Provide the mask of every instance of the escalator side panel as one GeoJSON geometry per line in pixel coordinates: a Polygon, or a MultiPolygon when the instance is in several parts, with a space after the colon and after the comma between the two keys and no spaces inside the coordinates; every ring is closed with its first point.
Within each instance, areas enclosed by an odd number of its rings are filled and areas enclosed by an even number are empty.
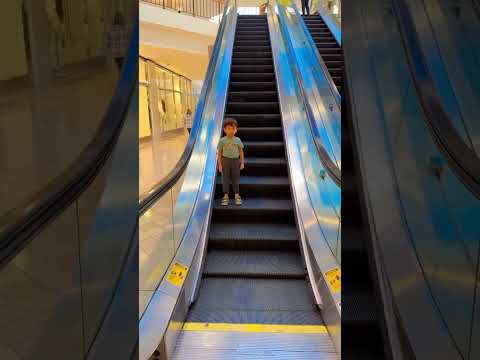
{"type": "MultiPolygon", "coordinates": [[[[421,125],[425,126],[424,119],[420,117],[412,87],[405,79],[390,79],[409,72],[407,68],[403,71],[388,69],[389,66],[398,66],[405,59],[401,52],[391,51],[391,45],[402,42],[390,38],[391,32],[396,26],[392,11],[379,1],[370,1],[362,5],[354,4],[349,10],[353,12],[350,32],[343,34],[349,38],[344,42],[346,58],[356,60],[346,64],[353,118],[353,131],[367,212],[367,219],[371,226],[372,247],[381,255],[381,267],[387,274],[401,323],[417,358],[459,359],[462,352],[453,338],[434,300],[435,292],[441,293],[454,284],[443,282],[440,273],[434,269],[444,262],[435,250],[451,249],[447,263],[452,264],[462,257],[460,238],[450,237],[455,231],[447,206],[431,206],[443,202],[444,181],[451,181],[450,175],[444,174],[440,182],[429,166],[429,161],[438,154],[427,129],[407,129],[421,125]],[[405,286],[405,279],[410,279],[409,286],[405,286]],[[370,54],[366,57],[359,57],[358,54],[370,54]],[[415,161],[408,160],[411,156],[416,157],[415,161]],[[434,238],[441,241],[432,243],[434,238]],[[408,209],[416,209],[410,213],[408,209]],[[418,225],[423,220],[422,226],[418,225]]],[[[471,306],[462,303],[463,291],[471,293],[468,276],[463,290],[450,288],[450,299],[455,296],[458,306],[443,307],[447,311],[471,306]]],[[[469,329],[469,320],[459,327],[469,329]]],[[[445,272],[454,274],[457,270],[453,267],[445,272]]],[[[466,337],[462,335],[457,339],[464,343],[466,337]]],[[[468,269],[468,265],[464,262],[462,269],[468,269]]]]}

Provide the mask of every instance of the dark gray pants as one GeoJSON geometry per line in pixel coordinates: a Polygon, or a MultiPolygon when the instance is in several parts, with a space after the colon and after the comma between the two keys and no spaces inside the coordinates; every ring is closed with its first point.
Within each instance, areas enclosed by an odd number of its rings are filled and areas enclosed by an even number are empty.
{"type": "Polygon", "coordinates": [[[240,163],[239,158],[234,159],[222,157],[222,167],[223,193],[229,193],[230,185],[231,183],[235,193],[239,193],[240,168],[240,163]]]}
{"type": "Polygon", "coordinates": [[[301,0],[302,8],[302,14],[305,15],[310,15],[309,2],[311,0],[301,0]]]}

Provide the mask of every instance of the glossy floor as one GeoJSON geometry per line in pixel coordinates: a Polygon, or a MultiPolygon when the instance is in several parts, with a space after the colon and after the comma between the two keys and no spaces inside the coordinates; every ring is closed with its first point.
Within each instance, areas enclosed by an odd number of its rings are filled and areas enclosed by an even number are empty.
{"type": "Polygon", "coordinates": [[[147,191],[164,178],[171,170],[175,166],[183,152],[188,139],[188,133],[183,129],[176,130],[167,132],[163,134],[157,139],[140,140],[139,151],[139,193],[142,194],[147,191]]]}

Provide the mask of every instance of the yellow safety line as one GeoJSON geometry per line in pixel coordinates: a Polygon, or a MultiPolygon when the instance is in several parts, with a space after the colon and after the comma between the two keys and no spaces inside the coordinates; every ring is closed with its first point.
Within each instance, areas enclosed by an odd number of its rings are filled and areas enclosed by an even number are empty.
{"type": "Polygon", "coordinates": [[[230,332],[240,332],[263,333],[275,333],[298,334],[320,334],[327,333],[327,327],[320,325],[290,325],[268,324],[256,324],[210,323],[186,322],[183,327],[183,331],[207,331],[230,332]]]}

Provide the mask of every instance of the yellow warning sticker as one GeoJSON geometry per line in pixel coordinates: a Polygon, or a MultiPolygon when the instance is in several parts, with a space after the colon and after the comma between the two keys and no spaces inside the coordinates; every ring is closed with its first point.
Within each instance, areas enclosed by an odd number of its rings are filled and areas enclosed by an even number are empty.
{"type": "Polygon", "coordinates": [[[178,262],[175,262],[171,268],[170,272],[167,278],[168,281],[174,285],[178,287],[181,287],[186,277],[188,271],[188,267],[187,267],[182,264],[178,262]]]}
{"type": "Polygon", "coordinates": [[[328,271],[325,273],[325,277],[329,284],[334,294],[340,291],[341,291],[341,272],[339,268],[338,267],[328,271]]]}

